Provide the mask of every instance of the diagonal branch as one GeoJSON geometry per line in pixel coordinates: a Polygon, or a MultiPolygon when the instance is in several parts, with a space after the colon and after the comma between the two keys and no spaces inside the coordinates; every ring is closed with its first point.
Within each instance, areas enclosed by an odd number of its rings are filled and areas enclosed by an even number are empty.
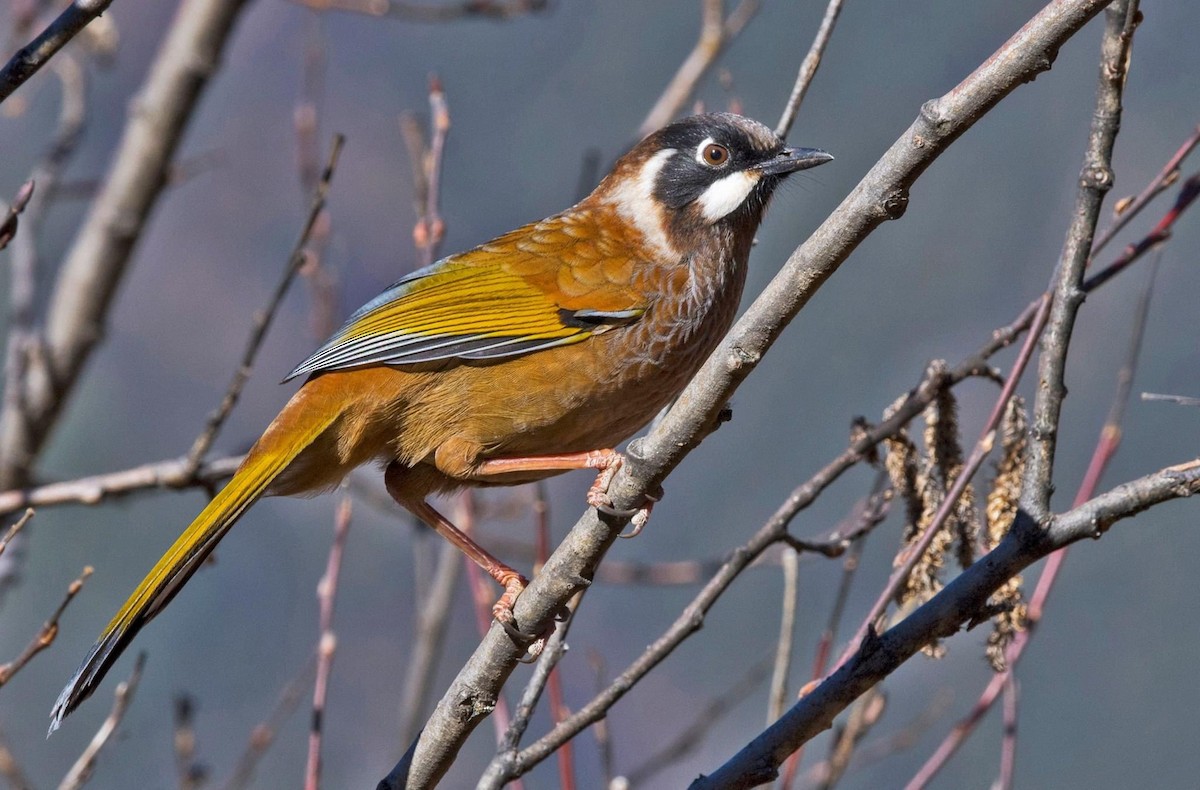
{"type": "MultiPolygon", "coordinates": [[[[886,220],[899,218],[907,207],[909,187],[947,147],[1013,90],[1049,68],[1059,47],[1107,4],[1105,0],[1058,0],[1041,11],[970,76],[944,96],[925,104],[918,118],[817,231],[793,253],[781,271],[718,348],[669,413],[648,436],[631,444],[627,462],[609,488],[616,508],[629,508],[641,502],[645,490],[662,481],[702,439],[735,389],[747,377],[783,329],[866,236],[886,220]]],[[[468,735],[493,707],[499,691],[522,652],[499,626],[494,626],[448,690],[410,753],[409,786],[430,787],[443,775],[468,735]]],[[[589,509],[516,603],[516,619],[524,630],[538,633],[573,594],[588,585],[598,563],[625,523],[589,509]]]]}
{"type": "Polygon", "coordinates": [[[75,0],[32,41],[16,53],[0,71],[0,102],[4,101],[19,87],[39,70],[56,53],[88,24],[103,13],[113,0],[75,0]]]}
{"type": "Polygon", "coordinates": [[[1097,98],[1073,216],[1056,273],[1051,308],[1043,338],[1038,370],[1038,384],[1033,409],[1027,473],[1022,484],[1021,505],[1037,522],[1049,516],[1057,432],[1066,391],[1064,380],[1067,353],[1076,317],[1085,295],[1082,285],[1103,200],[1114,181],[1111,163],[1112,152],[1121,117],[1121,96],[1125,81],[1128,57],[1138,13],[1137,1],[1119,0],[1108,9],[1106,33],[1103,40],[1097,98]]]}

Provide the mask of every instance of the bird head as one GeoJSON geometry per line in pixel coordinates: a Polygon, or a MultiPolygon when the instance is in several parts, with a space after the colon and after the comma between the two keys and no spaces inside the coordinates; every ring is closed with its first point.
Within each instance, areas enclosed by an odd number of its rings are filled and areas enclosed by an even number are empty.
{"type": "Polygon", "coordinates": [[[671,124],[646,137],[618,161],[610,175],[598,187],[595,195],[615,206],[625,218],[635,223],[651,243],[668,255],[691,249],[697,237],[711,238],[713,233],[749,244],[776,187],[792,173],[831,161],[833,157],[820,149],[788,147],[778,135],[759,122],[728,112],[692,116],[671,124]]]}

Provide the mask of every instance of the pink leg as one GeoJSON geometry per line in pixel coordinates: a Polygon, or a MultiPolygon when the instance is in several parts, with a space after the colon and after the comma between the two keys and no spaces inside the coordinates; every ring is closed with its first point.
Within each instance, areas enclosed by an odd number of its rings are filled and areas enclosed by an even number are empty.
{"type": "MultiPolygon", "coordinates": [[[[431,527],[460,550],[506,590],[492,608],[493,617],[516,639],[528,642],[532,637],[519,631],[516,626],[513,609],[517,598],[525,588],[527,581],[522,575],[496,558],[466,534],[461,531],[447,518],[422,499],[414,500],[404,493],[402,485],[403,467],[392,465],[385,471],[385,484],[395,500],[431,527]]],[[[544,645],[544,637],[539,637],[528,648],[530,654],[536,657],[544,645]]]]}
{"type": "Polygon", "coordinates": [[[621,510],[614,508],[607,492],[613,478],[623,462],[623,456],[610,448],[577,453],[490,459],[482,462],[474,471],[474,476],[479,477],[525,471],[554,471],[578,469],[596,469],[600,472],[587,493],[588,504],[607,514],[630,518],[634,526],[632,531],[622,537],[633,537],[639,534],[648,519],[656,497],[648,497],[645,505],[640,508],[629,510],[621,510]]]}

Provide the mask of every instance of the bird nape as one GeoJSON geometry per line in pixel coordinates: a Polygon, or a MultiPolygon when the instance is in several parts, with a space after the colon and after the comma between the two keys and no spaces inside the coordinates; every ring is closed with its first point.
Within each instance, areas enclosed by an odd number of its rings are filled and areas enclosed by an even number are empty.
{"type": "Polygon", "coordinates": [[[373,460],[384,464],[387,491],[399,503],[465,552],[505,589],[492,614],[514,637],[528,641],[513,617],[513,604],[527,581],[460,531],[426,500],[464,487],[521,484],[573,469],[595,469],[600,474],[588,494],[589,504],[614,513],[605,488],[622,457],[613,450],[678,395],[730,326],[740,301],[752,241],[774,189],[790,174],[832,160],[823,150],[787,147],[768,127],[741,116],[719,113],[685,118],[646,137],[625,154],[591,194],[573,207],[404,277],[363,307],[288,377],[308,377],[254,445],[231,480],[175,541],[105,628],[53,706],[51,731],[92,692],[141,628],[167,605],[246,510],[263,496],[309,493],[334,488],[351,469],[373,460]]]}

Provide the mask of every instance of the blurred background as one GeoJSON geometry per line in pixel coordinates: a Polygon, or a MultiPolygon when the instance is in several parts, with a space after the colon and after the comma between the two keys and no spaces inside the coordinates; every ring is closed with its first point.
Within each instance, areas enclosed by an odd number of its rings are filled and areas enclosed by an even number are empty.
{"type": "MultiPolygon", "coordinates": [[[[112,312],[109,329],[38,466],[40,481],[93,475],[184,454],[233,374],[255,310],[268,300],[310,203],[298,175],[293,115],[301,97],[315,98],[322,159],[334,131],[348,138],[329,198],[332,233],[324,263],[336,278],[339,319],[415,266],[413,174],[397,119],[409,111],[427,123],[429,74],[442,78],[452,119],[442,177],[443,253],[457,252],[573,203],[589,150],[606,166],[636,139],[636,128],[696,41],[701,16],[697,0],[552,2],[547,10],[502,21],[467,19],[443,24],[311,10],[283,0],[259,0],[243,16],[186,137],[180,159],[198,166],[161,198],[112,312]]],[[[733,400],[734,418],[673,473],[646,532],[613,548],[610,561],[718,560],[752,534],[792,489],[844,448],[853,416],[875,418],[937,358],[961,361],[1044,289],[1062,245],[1092,112],[1101,19],[1064,46],[1052,70],[1017,91],[950,148],[916,184],[906,216],[875,231],[802,313],[733,400]]],[[[1021,669],[1017,787],[1193,787],[1200,772],[1196,566],[1200,553],[1196,502],[1166,504],[1074,551],[1021,669]]],[[[175,786],[171,700],[182,692],[196,698],[197,757],[221,783],[288,681],[303,669],[317,637],[316,583],[326,564],[337,496],[264,502],[247,515],[177,601],[136,640],[149,659],[134,703],[96,770],[94,788],[175,786]]],[[[1036,0],[849,2],[789,142],[828,149],[837,162],[794,178],[774,202],[751,261],[749,300],[917,115],[921,103],[953,87],[1042,7],[1036,0]]],[[[131,650],[98,693],[48,741],[44,732],[51,703],[100,628],[206,499],[202,490],[147,492],[99,507],[42,508],[34,521],[22,582],[0,610],[0,660],[19,653],[85,564],[97,570],[63,618],[57,642],[0,692],[0,731],[36,786],[57,782],[109,711],[112,688],[133,666],[131,650]]],[[[335,618],[338,644],[325,720],[324,778],[327,788],[373,787],[401,754],[398,705],[413,627],[413,530],[408,519],[357,501],[350,530],[335,618]]],[[[608,725],[618,773],[640,766],[774,649],[782,575],[774,564],[748,571],[710,613],[704,628],[613,709],[608,725]]],[[[1186,215],[1164,251],[1122,446],[1101,488],[1197,456],[1200,410],[1135,399],[1141,390],[1199,396],[1200,221],[1186,215]]],[[[1141,190],[1200,121],[1200,5],[1147,2],[1135,46],[1105,223],[1115,199],[1141,190]]],[[[911,733],[916,743],[848,774],[845,788],[896,787],[907,780],[989,680],[980,631],[951,638],[944,661],[916,657],[885,682],[890,708],[872,737],[911,733]],[[933,705],[941,717],[913,725],[933,705]]],[[[1068,507],[1107,412],[1147,268],[1138,266],[1087,299],[1070,360],[1054,505],[1068,507]]],[[[776,124],[825,3],[773,0],[760,9],[697,89],[696,101],[776,124]]],[[[598,657],[609,677],[624,669],[677,615],[698,587],[599,584],[590,592],[574,626],[562,670],[567,707],[578,708],[595,693],[598,657]]],[[[176,9],[176,3],[117,0],[108,13],[120,42],[105,68],[91,67],[86,134],[64,177],[75,182],[102,177],[136,91],[176,9]]],[[[316,346],[308,292],[295,287],[277,318],[242,400],[214,447],[213,456],[244,452],[296,386],[276,383],[316,346]]],[[[13,195],[48,144],[59,110],[59,82],[47,71],[25,84],[0,116],[0,195],[13,195]]],[[[722,763],[765,725],[766,683],[758,683],[689,752],[640,786],[677,787],[722,763]]],[[[804,681],[842,569],[838,561],[803,561],[794,677],[804,681]]],[[[998,771],[1000,722],[997,709],[938,778],[936,788],[988,788],[998,771]]],[[[878,593],[899,542],[896,514],[869,539],[842,630],[848,637],[878,593]]],[[[309,716],[305,699],[259,767],[256,787],[295,787],[301,780],[309,716]]],[[[825,535],[869,488],[871,472],[857,468],[797,519],[792,530],[804,538],[825,535]]],[[[525,492],[486,492],[484,539],[496,547],[533,543],[525,492]]],[[[40,235],[42,299],[88,201],[59,199],[40,235]]],[[[447,684],[479,639],[465,584],[456,599],[437,688],[447,684]]],[[[580,514],[591,475],[578,472],[549,483],[556,541],[580,514]]],[[[493,728],[481,724],[444,785],[471,786],[493,752],[493,728]]],[[[973,442],[997,392],[990,383],[960,387],[965,441],[973,442]]],[[[593,737],[575,740],[579,787],[598,787],[601,768],[593,737]]],[[[1170,203],[1165,196],[1121,235],[1105,257],[1144,234],[1170,203]]],[[[552,760],[525,779],[527,788],[558,786],[552,760]]],[[[809,761],[826,755],[824,736],[809,749],[809,761]]],[[[508,687],[514,697],[529,672],[521,668],[508,687]]]]}

